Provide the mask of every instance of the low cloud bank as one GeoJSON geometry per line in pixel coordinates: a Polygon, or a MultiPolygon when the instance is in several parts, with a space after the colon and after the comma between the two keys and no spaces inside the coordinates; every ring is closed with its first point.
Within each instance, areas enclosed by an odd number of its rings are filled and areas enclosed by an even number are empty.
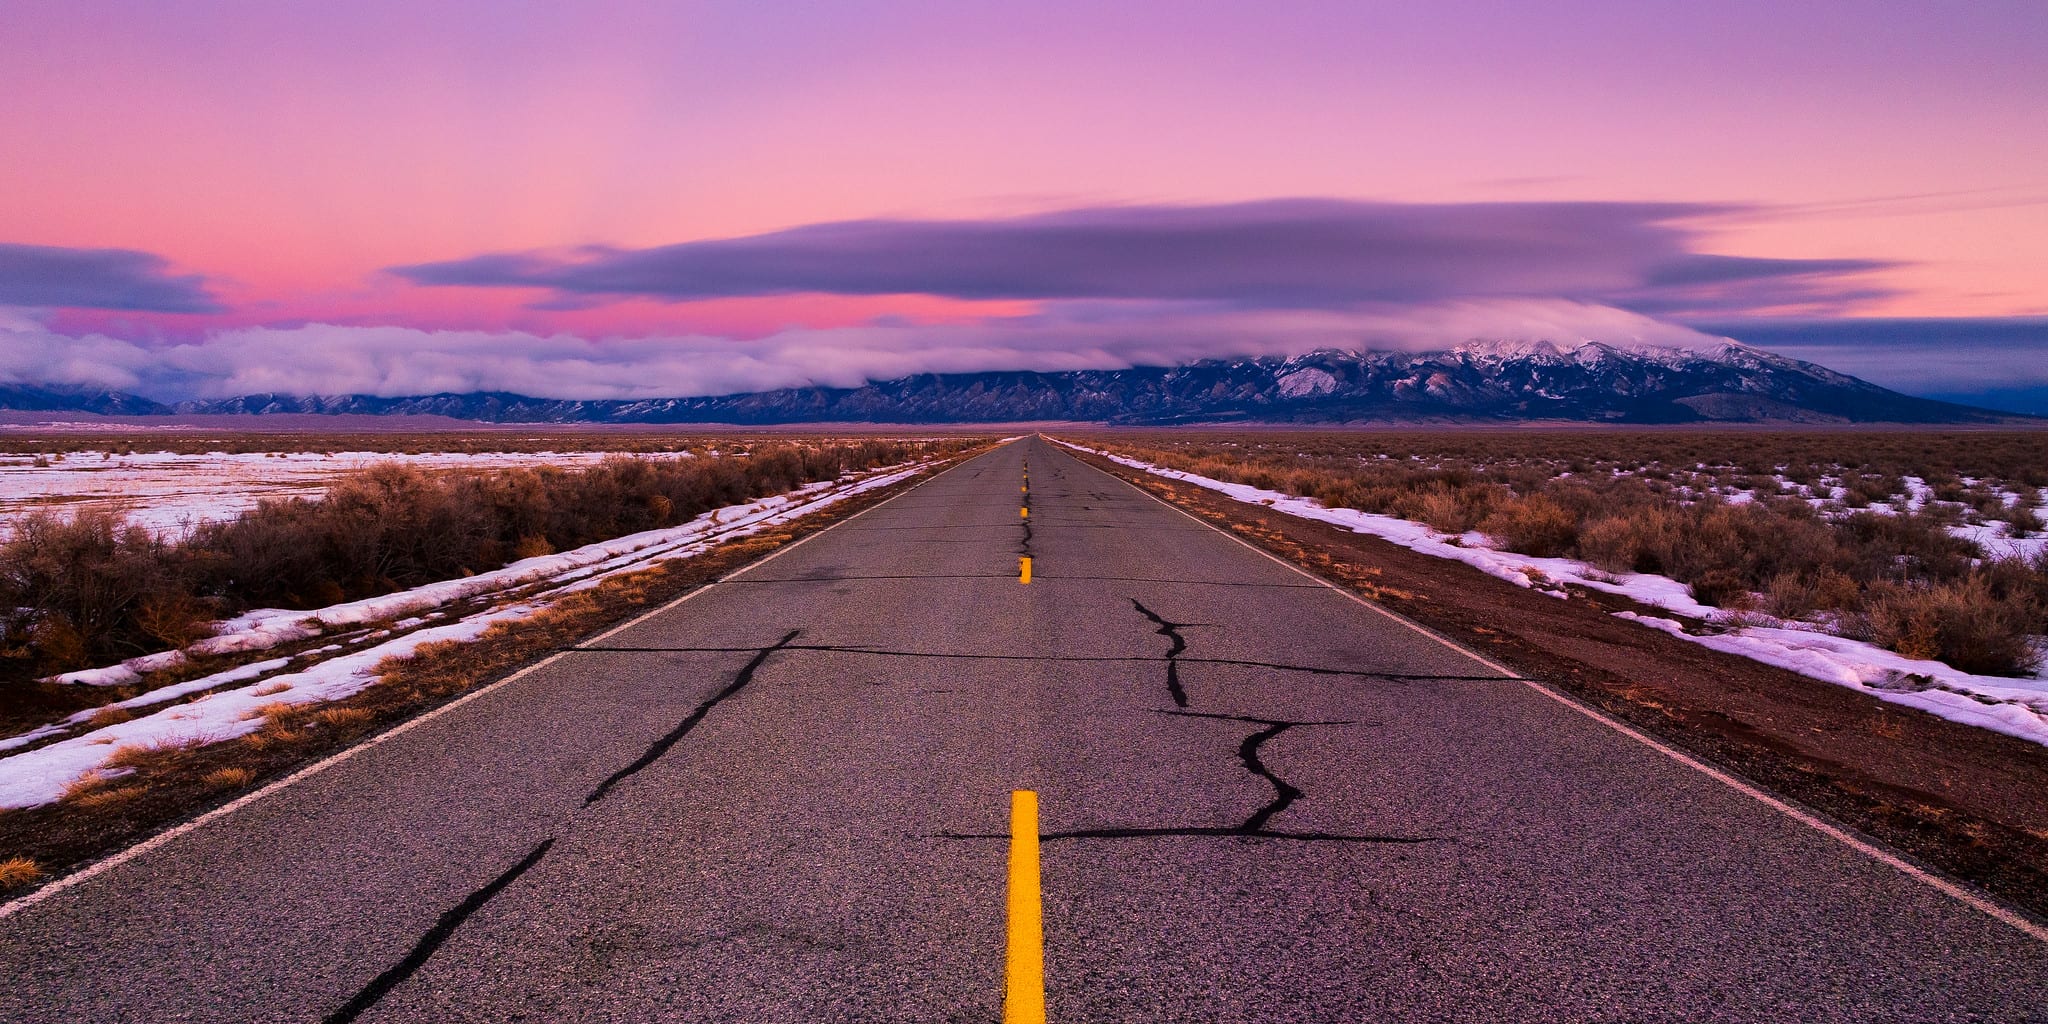
{"type": "Polygon", "coordinates": [[[1198,303],[1052,302],[1040,315],[968,325],[888,325],[792,330],[749,341],[707,336],[594,340],[565,335],[328,325],[226,330],[195,343],[151,344],[94,335],[75,337],[49,332],[26,316],[0,317],[0,381],[126,391],[161,401],[234,397],[254,393],[407,395],[499,391],[562,399],[626,399],[715,395],[798,386],[846,386],[928,372],[1109,369],[1304,352],[1320,348],[1432,350],[1471,340],[1595,341],[1668,347],[1712,347],[1718,340],[1700,332],[1608,306],[1552,300],[1442,303],[1422,306],[1371,306],[1346,310],[1245,310],[1198,303]]]}

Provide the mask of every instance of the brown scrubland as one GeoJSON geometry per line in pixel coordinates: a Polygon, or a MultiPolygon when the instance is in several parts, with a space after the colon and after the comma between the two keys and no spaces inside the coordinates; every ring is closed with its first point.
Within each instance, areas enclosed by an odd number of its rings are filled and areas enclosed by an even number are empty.
{"type": "Polygon", "coordinates": [[[254,607],[313,608],[495,569],[515,560],[684,522],[712,509],[772,495],[849,472],[960,450],[966,440],[916,441],[870,439],[836,442],[814,441],[724,442],[717,457],[619,457],[583,469],[529,468],[431,472],[395,464],[377,465],[346,476],[319,498],[268,501],[236,519],[202,525],[176,540],[125,523],[118,514],[97,510],[36,510],[21,516],[0,548],[0,686],[187,644],[205,635],[209,622],[254,607]]]}
{"type": "Polygon", "coordinates": [[[1982,674],[2019,675],[2038,667],[2041,654],[2029,638],[2048,632],[2048,552],[2029,558],[1994,554],[1950,527],[1996,525],[2004,537],[2039,536],[2041,488],[2048,485],[2048,432],[1389,431],[1233,434],[1121,433],[1094,438],[1095,445],[1178,470],[1416,521],[1448,534],[1485,533],[1500,548],[1534,556],[1576,558],[1613,573],[1657,573],[1685,583],[1702,604],[1823,624],[1833,632],[1982,674]]]}

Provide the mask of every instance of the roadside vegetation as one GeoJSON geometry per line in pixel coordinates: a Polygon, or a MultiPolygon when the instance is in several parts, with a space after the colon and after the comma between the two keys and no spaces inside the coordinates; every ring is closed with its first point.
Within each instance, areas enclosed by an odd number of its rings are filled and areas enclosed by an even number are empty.
{"type": "Polygon", "coordinates": [[[232,800],[254,787],[354,744],[594,633],[732,572],[764,554],[889,496],[885,489],[815,515],[728,542],[698,557],[660,562],[644,570],[607,579],[517,623],[499,623],[472,641],[435,643],[378,666],[381,682],[352,696],[323,704],[261,707],[262,727],[231,742],[117,748],[106,771],[80,779],[59,802],[26,809],[0,810],[0,897],[5,897],[129,845],[194,812],[232,800]]]}
{"type": "Polygon", "coordinates": [[[2037,637],[2048,632],[2048,550],[2006,542],[2041,537],[2043,488],[2048,486],[2048,433],[1708,432],[1388,432],[1365,433],[1121,434],[1095,438],[1092,443],[1169,468],[1423,523],[1447,535],[1477,532],[1501,549],[1534,556],[1575,558],[1612,573],[1655,573],[1685,583],[1699,602],[1739,613],[1815,623],[1831,632],[1981,674],[2023,675],[2041,665],[2037,637]]]}
{"type": "MultiPolygon", "coordinates": [[[[259,419],[249,428],[212,428],[181,425],[124,430],[116,428],[78,429],[21,428],[0,430],[0,465],[10,458],[31,464],[35,461],[98,460],[151,453],[276,455],[314,453],[371,452],[397,455],[600,452],[648,454],[741,450],[765,443],[817,441],[820,431],[694,424],[682,428],[636,425],[593,428],[551,425],[470,426],[461,430],[315,430],[266,427],[259,419]]],[[[935,439],[935,433],[906,434],[902,430],[854,429],[839,440],[873,439],[912,442],[935,439]]]]}
{"type": "Polygon", "coordinates": [[[0,685],[16,690],[34,678],[184,646],[208,634],[211,622],[256,607],[313,608],[496,569],[512,561],[684,522],[712,509],[772,495],[850,472],[956,451],[966,442],[847,441],[725,443],[718,457],[615,457],[583,469],[531,468],[430,472],[394,464],[372,467],[342,478],[322,498],[267,501],[238,518],[201,525],[177,540],[125,523],[118,513],[40,509],[18,516],[0,547],[0,685]]]}

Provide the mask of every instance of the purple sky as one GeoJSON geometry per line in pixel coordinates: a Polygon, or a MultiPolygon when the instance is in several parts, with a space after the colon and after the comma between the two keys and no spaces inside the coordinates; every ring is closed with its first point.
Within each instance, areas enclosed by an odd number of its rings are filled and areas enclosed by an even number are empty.
{"type": "Polygon", "coordinates": [[[1684,335],[1682,322],[1789,344],[1804,323],[1836,366],[1906,388],[1964,371],[2007,406],[2048,385],[2039,326],[2048,309],[2048,4],[2028,2],[1377,4],[609,3],[16,2],[0,7],[0,195],[0,373],[58,383],[119,382],[162,396],[208,393],[257,378],[330,391],[366,383],[346,366],[393,365],[368,381],[386,389],[473,378],[493,342],[505,359],[549,366],[575,346],[630,381],[687,391],[802,378],[815,345],[873,353],[872,366],[1110,362],[1140,352],[1195,356],[1312,343],[1428,344],[1458,323],[1509,333],[1684,335]],[[233,350],[263,365],[223,376],[217,357],[233,350]],[[748,366],[745,373],[689,373],[705,362],[748,366]]]}

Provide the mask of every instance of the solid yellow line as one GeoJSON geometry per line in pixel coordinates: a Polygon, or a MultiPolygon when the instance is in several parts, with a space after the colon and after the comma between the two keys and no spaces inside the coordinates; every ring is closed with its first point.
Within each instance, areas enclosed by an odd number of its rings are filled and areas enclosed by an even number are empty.
{"type": "Polygon", "coordinates": [[[1037,793],[1021,789],[1012,793],[1010,854],[1008,884],[1008,935],[1004,1024],[1044,1024],[1046,1017],[1043,965],[1042,901],[1040,889],[1039,838],[1037,793]]]}
{"type": "Polygon", "coordinates": [[[1031,581],[1032,569],[1032,560],[1030,556],[1020,556],[1019,563],[1020,583],[1028,585],[1031,581]]]}

